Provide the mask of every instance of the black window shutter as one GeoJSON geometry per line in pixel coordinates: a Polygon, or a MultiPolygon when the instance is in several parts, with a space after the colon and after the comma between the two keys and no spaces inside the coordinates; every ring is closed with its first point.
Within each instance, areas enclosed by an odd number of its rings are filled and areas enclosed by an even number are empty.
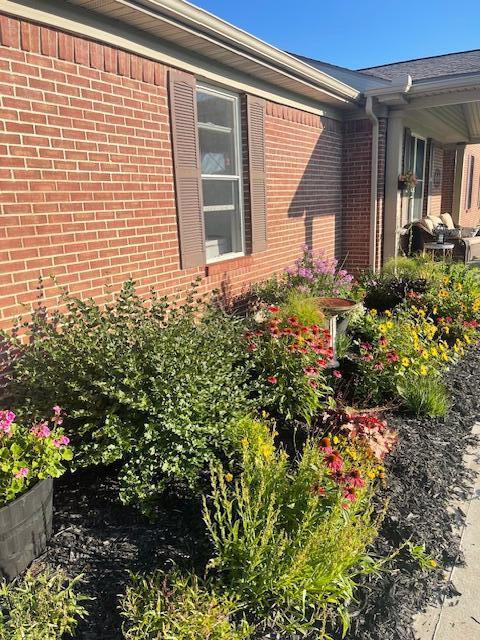
{"type": "Polygon", "coordinates": [[[176,197],[181,268],[185,269],[205,264],[205,241],[202,200],[201,165],[197,134],[196,79],[190,74],[175,70],[169,70],[169,81],[170,110],[176,197]]]}

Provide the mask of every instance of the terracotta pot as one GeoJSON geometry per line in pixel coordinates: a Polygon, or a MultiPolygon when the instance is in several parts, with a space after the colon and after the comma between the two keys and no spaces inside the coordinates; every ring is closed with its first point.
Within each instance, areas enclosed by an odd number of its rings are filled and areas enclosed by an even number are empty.
{"type": "Polygon", "coordinates": [[[10,581],[25,570],[34,559],[44,552],[52,530],[53,479],[46,479],[36,483],[31,489],[0,509],[0,577],[10,581]]]}

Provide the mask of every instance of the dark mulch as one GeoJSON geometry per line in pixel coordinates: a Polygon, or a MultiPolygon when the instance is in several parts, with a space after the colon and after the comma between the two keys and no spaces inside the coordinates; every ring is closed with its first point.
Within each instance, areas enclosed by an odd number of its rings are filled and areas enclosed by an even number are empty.
{"type": "Polygon", "coordinates": [[[154,525],[142,517],[134,510],[123,506],[118,501],[118,483],[114,469],[96,470],[88,472],[80,472],[73,476],[61,478],[55,485],[54,514],[54,534],[46,553],[35,563],[42,566],[61,567],[72,577],[83,573],[85,580],[81,592],[96,599],[86,603],[89,615],[86,621],[81,623],[74,640],[119,640],[123,637],[121,633],[121,619],[118,609],[118,595],[124,592],[128,579],[128,571],[150,571],[156,568],[169,568],[174,564],[178,566],[200,567],[206,556],[208,547],[203,528],[199,501],[174,500],[166,501],[158,510],[158,517],[154,525]]]}
{"type": "MultiPolygon", "coordinates": [[[[460,560],[458,528],[465,516],[460,510],[449,509],[449,503],[456,498],[466,498],[472,479],[471,474],[462,463],[465,449],[477,443],[471,432],[474,422],[480,419],[480,350],[473,351],[447,374],[446,381],[453,397],[453,408],[445,419],[418,419],[397,415],[387,416],[389,423],[399,432],[399,445],[388,461],[388,486],[381,497],[390,499],[389,508],[375,549],[380,556],[385,556],[410,536],[415,543],[424,543],[428,552],[445,567],[450,567],[460,560]]],[[[413,616],[428,604],[454,594],[454,586],[443,579],[440,571],[421,571],[416,563],[403,555],[393,563],[392,570],[367,579],[358,593],[360,603],[353,615],[353,627],[347,638],[354,640],[411,640],[415,638],[412,628],[413,616]]]]}
{"type": "MultiPolygon", "coordinates": [[[[117,501],[118,485],[114,469],[104,471],[83,472],[57,481],[55,492],[54,536],[45,555],[38,562],[52,567],[61,566],[72,576],[82,573],[85,577],[84,592],[96,599],[88,604],[89,618],[79,626],[75,640],[121,640],[121,619],[118,612],[118,594],[122,593],[128,580],[128,570],[143,571],[175,564],[201,567],[209,552],[202,524],[199,502],[174,500],[160,507],[158,521],[152,525],[131,509],[121,506],[117,501]]],[[[472,424],[480,418],[479,376],[480,368],[480,351],[475,350],[448,373],[447,380],[455,403],[446,420],[418,419],[397,415],[387,416],[390,424],[399,432],[399,445],[387,463],[389,480],[381,498],[390,498],[390,505],[375,549],[380,557],[387,555],[409,537],[416,543],[425,543],[427,550],[446,567],[458,560],[459,541],[456,527],[463,517],[463,513],[453,513],[447,508],[451,499],[465,497],[471,479],[462,462],[465,449],[474,442],[471,432],[472,424]]],[[[349,640],[413,640],[412,617],[427,604],[452,591],[452,587],[443,580],[439,571],[423,571],[404,553],[389,570],[365,580],[357,593],[359,604],[352,607],[352,628],[348,635],[349,640]]]]}

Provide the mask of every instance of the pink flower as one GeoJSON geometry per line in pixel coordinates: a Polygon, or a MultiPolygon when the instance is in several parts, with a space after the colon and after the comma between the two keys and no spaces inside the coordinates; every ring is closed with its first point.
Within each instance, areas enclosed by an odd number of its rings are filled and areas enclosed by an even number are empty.
{"type": "Polygon", "coordinates": [[[375,370],[382,370],[384,369],[384,365],[381,363],[379,362],[375,364],[374,367],[375,370]]]}
{"type": "Polygon", "coordinates": [[[339,471],[343,468],[344,462],[341,456],[336,450],[333,450],[325,455],[325,462],[327,466],[330,470],[335,472],[339,471]]]}
{"type": "Polygon", "coordinates": [[[25,467],[23,467],[19,469],[19,471],[15,474],[15,478],[23,478],[27,476],[29,471],[29,469],[25,467]]]}
{"type": "Polygon", "coordinates": [[[10,433],[12,423],[13,423],[16,417],[15,413],[11,411],[0,411],[0,431],[4,431],[6,434],[10,433]]]}
{"type": "Polygon", "coordinates": [[[268,383],[273,385],[277,383],[278,381],[277,377],[273,376],[269,376],[267,379],[268,383]]]}
{"type": "Polygon", "coordinates": [[[357,469],[352,469],[347,475],[347,482],[353,487],[361,488],[365,486],[365,482],[361,475],[360,471],[357,469]]]}
{"type": "Polygon", "coordinates": [[[47,422],[44,422],[31,428],[31,433],[34,435],[39,438],[45,438],[50,436],[51,432],[50,428],[48,426],[47,422]]]}
{"type": "Polygon", "coordinates": [[[54,413],[56,416],[60,415],[60,414],[62,410],[60,406],[59,405],[55,405],[52,409],[54,413]]]}
{"type": "Polygon", "coordinates": [[[311,366],[308,366],[304,368],[304,374],[308,376],[314,376],[317,374],[317,370],[315,367],[311,366]]]}
{"type": "Polygon", "coordinates": [[[342,373],[340,371],[336,370],[335,369],[332,373],[332,375],[336,378],[342,378],[342,373]]]}
{"type": "Polygon", "coordinates": [[[70,440],[67,436],[61,436],[60,438],[56,439],[53,440],[53,443],[56,448],[60,448],[61,446],[65,446],[69,444],[70,440]]]}
{"type": "Polygon", "coordinates": [[[355,489],[353,486],[348,486],[343,489],[343,494],[344,498],[350,502],[354,502],[356,500],[357,496],[355,489]]]}

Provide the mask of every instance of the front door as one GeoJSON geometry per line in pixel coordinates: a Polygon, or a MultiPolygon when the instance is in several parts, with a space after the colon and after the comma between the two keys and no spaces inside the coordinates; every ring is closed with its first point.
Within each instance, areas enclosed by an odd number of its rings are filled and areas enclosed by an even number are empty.
{"type": "Polygon", "coordinates": [[[427,144],[425,139],[412,133],[410,136],[409,155],[407,168],[415,174],[417,178],[417,184],[413,196],[409,201],[409,222],[419,220],[423,214],[423,206],[425,182],[426,148],[427,144]]]}

